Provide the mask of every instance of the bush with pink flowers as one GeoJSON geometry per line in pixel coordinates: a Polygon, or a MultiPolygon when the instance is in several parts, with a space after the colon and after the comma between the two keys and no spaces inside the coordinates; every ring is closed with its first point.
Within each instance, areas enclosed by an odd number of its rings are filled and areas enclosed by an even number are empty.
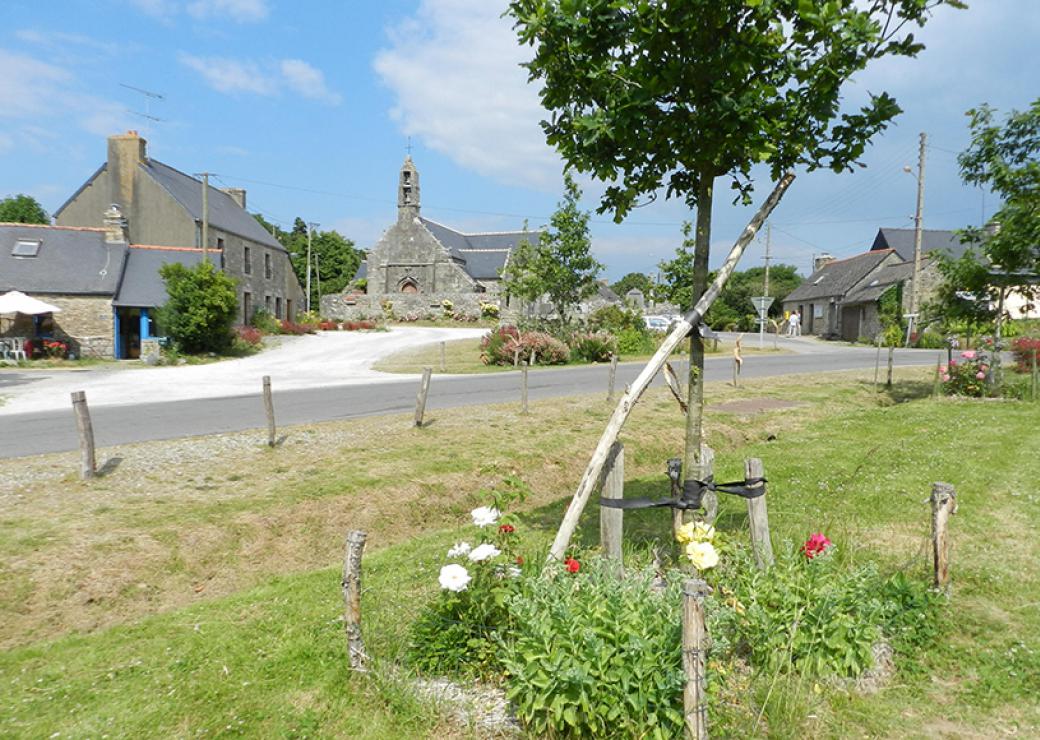
{"type": "Polygon", "coordinates": [[[987,353],[981,351],[969,350],[960,353],[960,357],[951,359],[948,365],[940,366],[939,370],[944,392],[948,395],[956,395],[972,397],[984,397],[987,393],[987,379],[991,369],[991,362],[987,353]]]}

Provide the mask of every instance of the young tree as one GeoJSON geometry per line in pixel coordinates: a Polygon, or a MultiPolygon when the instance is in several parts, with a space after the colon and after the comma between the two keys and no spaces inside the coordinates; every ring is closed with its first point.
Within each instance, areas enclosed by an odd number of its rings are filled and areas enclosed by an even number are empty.
{"type": "Polygon", "coordinates": [[[565,176],[564,197],[551,217],[549,226],[542,230],[536,246],[523,240],[511,256],[504,281],[504,287],[507,292],[530,301],[546,295],[562,323],[568,323],[568,312],[578,303],[596,291],[596,278],[604,266],[592,257],[588,223],[591,215],[579,208],[581,191],[568,172],[565,176]]]}
{"type": "Polygon", "coordinates": [[[38,202],[30,195],[20,194],[0,200],[0,222],[36,224],[50,224],[50,217],[38,202]]]}
{"type": "MultiPolygon", "coordinates": [[[[739,200],[750,201],[752,165],[762,163],[776,181],[792,168],[828,167],[839,173],[852,168],[872,138],[900,111],[893,97],[881,92],[858,112],[840,112],[842,85],[874,59],[890,55],[915,56],[923,47],[905,27],[923,25],[937,5],[965,6],[960,0],[690,0],[683,2],[648,2],[644,0],[511,0],[509,7],[521,42],[534,46],[534,57],[527,65],[531,80],[542,80],[541,101],[552,117],[542,124],[548,138],[569,165],[608,183],[599,210],[612,212],[619,222],[641,199],[654,198],[663,187],[667,197],[679,197],[697,211],[691,297],[698,300],[707,286],[712,202],[716,177],[726,177],[739,200]]],[[[692,337],[684,472],[690,484],[701,472],[703,344],[696,334],[692,337]]]]}
{"type": "Polygon", "coordinates": [[[158,322],[163,332],[173,339],[181,349],[187,352],[221,351],[227,347],[231,338],[231,328],[237,314],[237,297],[234,280],[208,262],[201,262],[190,269],[179,263],[166,264],[159,268],[169,299],[158,311],[158,322]]]}

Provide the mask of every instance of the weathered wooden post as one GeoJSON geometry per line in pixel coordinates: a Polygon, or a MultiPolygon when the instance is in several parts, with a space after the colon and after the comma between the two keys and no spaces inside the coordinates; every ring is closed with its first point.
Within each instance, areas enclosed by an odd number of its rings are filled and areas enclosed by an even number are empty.
{"type": "MultiPolygon", "coordinates": [[[[766,484],[763,480],[759,482],[751,484],[752,489],[762,487],[763,495],[747,499],[751,542],[758,569],[764,569],[774,564],[774,557],[771,542],[765,491],[766,484]]],[[[764,478],[764,468],[761,460],[757,458],[752,458],[745,461],[745,479],[751,481],[764,478]]]]}
{"type": "Polygon", "coordinates": [[[417,400],[414,426],[420,428],[422,427],[432,371],[432,368],[424,367],[419,391],[417,396],[417,400]]]}
{"type": "Polygon", "coordinates": [[[705,673],[706,659],[707,635],[704,606],[704,598],[710,592],[704,580],[692,578],[685,581],[683,585],[682,640],[682,660],[685,679],[684,696],[685,735],[688,740],[708,740],[706,679],[705,673]]]}
{"type": "Polygon", "coordinates": [[[942,394],[940,392],[941,388],[941,364],[942,356],[941,352],[938,356],[933,386],[933,396],[937,398],[942,394]]]}
{"type": "Polygon", "coordinates": [[[530,359],[529,364],[532,366],[536,365],[537,356],[537,352],[536,350],[532,350],[530,359]]]}
{"type": "Polygon", "coordinates": [[[521,403],[522,405],[521,414],[528,414],[528,373],[529,367],[526,361],[521,365],[521,403]]]}
{"type": "MultiPolygon", "coordinates": [[[[623,510],[606,507],[600,507],[600,540],[605,556],[621,565],[622,557],[623,510]]],[[[624,448],[621,442],[615,442],[608,458],[601,495],[605,499],[623,499],[624,479],[624,448]]]]}
{"type": "Polygon", "coordinates": [[[879,333],[877,336],[877,346],[874,377],[874,391],[876,395],[878,391],[880,361],[882,341],[882,337],[879,333]]]}
{"type": "Polygon", "coordinates": [[[440,369],[442,373],[446,371],[446,342],[441,340],[440,345],[440,369]]]}
{"type": "Polygon", "coordinates": [[[345,609],[345,627],[347,642],[349,663],[352,670],[365,671],[368,657],[364,647],[361,625],[361,579],[362,557],[367,535],[364,531],[353,530],[347,535],[342,586],[345,609]]]}
{"type": "Polygon", "coordinates": [[[610,366],[609,372],[607,400],[612,401],[614,397],[615,389],[616,373],[618,361],[616,353],[611,353],[610,366]]]}
{"type": "Polygon", "coordinates": [[[956,513],[957,508],[955,488],[950,484],[935,481],[932,488],[930,499],[932,510],[932,531],[934,566],[934,575],[933,586],[937,589],[945,589],[949,581],[949,552],[948,521],[951,514],[956,513]]]}
{"type": "Polygon", "coordinates": [[[80,473],[82,479],[90,479],[96,477],[96,463],[94,435],[85,393],[84,391],[72,392],[71,397],[77,425],[81,457],[80,473]]]}
{"type": "Polygon", "coordinates": [[[688,413],[688,405],[683,397],[680,385],[676,374],[670,363],[666,362],[664,366],[664,377],[669,389],[679,405],[682,413],[684,414],[688,413]]]}
{"type": "Polygon", "coordinates": [[[733,383],[734,387],[738,387],[738,377],[740,373],[743,360],[741,353],[741,338],[739,335],[735,341],[735,345],[733,353],[734,358],[733,373],[733,383]]]}
{"type": "Polygon", "coordinates": [[[1040,354],[1040,347],[1038,347],[1033,349],[1031,357],[1031,401],[1037,401],[1038,380],[1040,382],[1040,377],[1038,377],[1038,366],[1037,355],[1040,354]]]}
{"type": "Polygon", "coordinates": [[[888,346],[887,365],[887,373],[886,388],[891,390],[893,383],[894,348],[893,346],[888,346]]]}
{"type": "MultiPolygon", "coordinates": [[[[670,458],[667,463],[668,474],[670,481],[672,498],[678,498],[682,492],[682,462],[681,458],[670,458]]],[[[677,544],[679,531],[684,523],[683,518],[683,510],[676,508],[672,508],[673,526],[673,539],[677,544]]]]}
{"type": "MultiPolygon", "coordinates": [[[[705,511],[705,521],[710,524],[714,524],[717,515],[718,507],[718,500],[717,493],[711,489],[703,491],[702,504],[705,511]]],[[[715,454],[712,448],[703,443],[701,445],[701,467],[703,478],[707,482],[713,475],[714,458],[715,454]]]]}
{"type": "Polygon", "coordinates": [[[268,446],[273,448],[276,444],[276,428],[270,376],[263,376],[262,380],[263,400],[266,414],[268,433],[268,446]]]}
{"type": "Polygon", "coordinates": [[[519,360],[520,348],[518,347],[514,349],[514,359],[513,366],[518,368],[519,364],[519,360]]]}

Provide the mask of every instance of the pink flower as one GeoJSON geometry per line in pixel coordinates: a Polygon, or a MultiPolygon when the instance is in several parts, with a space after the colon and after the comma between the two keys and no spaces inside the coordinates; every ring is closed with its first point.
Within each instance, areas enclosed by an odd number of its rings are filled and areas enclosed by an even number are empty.
{"type": "Polygon", "coordinates": [[[988,365],[984,363],[979,366],[981,371],[987,371],[988,369],[988,365]]]}
{"type": "Polygon", "coordinates": [[[980,371],[975,374],[976,379],[981,380],[985,379],[986,375],[984,371],[980,371]]]}
{"type": "Polygon", "coordinates": [[[952,377],[948,374],[944,374],[941,379],[945,382],[949,382],[951,378],[952,377]]]}
{"type": "Polygon", "coordinates": [[[940,374],[944,375],[948,373],[948,368],[945,366],[941,366],[940,369],[940,374]]]}
{"type": "Polygon", "coordinates": [[[977,353],[973,350],[969,350],[961,353],[961,357],[965,359],[971,360],[976,359],[977,353]]]}
{"type": "Polygon", "coordinates": [[[956,359],[951,359],[950,362],[950,367],[954,367],[958,364],[957,363],[956,359]]]}
{"type": "Polygon", "coordinates": [[[832,542],[822,533],[813,533],[803,545],[801,549],[807,558],[811,560],[817,555],[824,553],[828,547],[832,546],[832,542]]]}

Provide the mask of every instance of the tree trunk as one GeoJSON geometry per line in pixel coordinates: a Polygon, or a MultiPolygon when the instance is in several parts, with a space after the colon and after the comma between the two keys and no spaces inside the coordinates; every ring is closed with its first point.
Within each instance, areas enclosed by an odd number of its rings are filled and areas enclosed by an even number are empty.
{"type": "MultiPolygon", "coordinates": [[[[703,432],[704,344],[697,325],[690,333],[690,350],[685,445],[683,458],[684,488],[691,480],[703,480],[704,474],[701,451],[703,432]]],[[[696,304],[707,289],[714,176],[707,171],[702,171],[699,176],[692,293],[691,307],[696,304]]]]}

